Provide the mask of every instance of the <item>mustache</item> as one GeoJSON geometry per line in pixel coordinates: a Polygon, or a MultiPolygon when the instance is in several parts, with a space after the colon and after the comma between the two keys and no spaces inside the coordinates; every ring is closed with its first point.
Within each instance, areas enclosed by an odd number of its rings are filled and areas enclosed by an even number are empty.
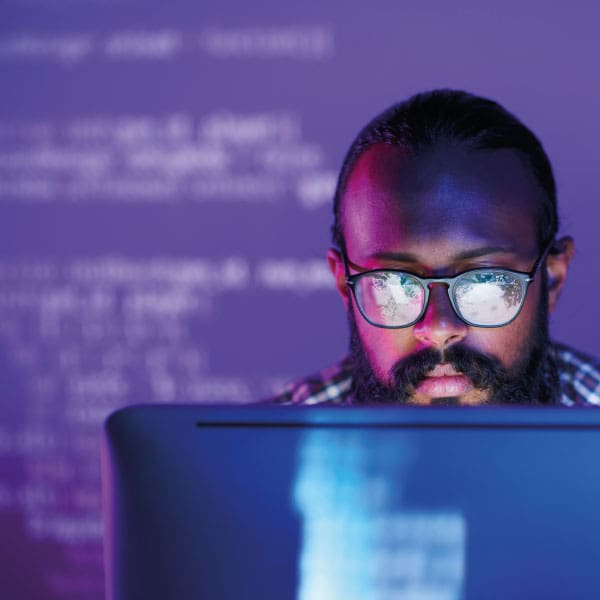
{"type": "Polygon", "coordinates": [[[506,371],[500,361],[494,357],[486,355],[460,344],[456,344],[443,351],[432,348],[425,348],[397,362],[392,369],[392,376],[397,388],[407,390],[415,387],[424,380],[428,373],[438,365],[442,363],[450,364],[454,369],[468,377],[476,388],[483,389],[494,388],[507,377],[506,371]]]}

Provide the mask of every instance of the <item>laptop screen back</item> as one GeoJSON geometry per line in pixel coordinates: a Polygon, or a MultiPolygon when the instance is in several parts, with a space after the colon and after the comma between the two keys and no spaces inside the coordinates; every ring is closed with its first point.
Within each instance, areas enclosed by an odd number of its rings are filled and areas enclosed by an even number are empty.
{"type": "Polygon", "coordinates": [[[589,598],[600,586],[600,480],[597,463],[600,452],[600,412],[572,409],[360,408],[215,408],[192,406],[142,406],[121,410],[110,418],[106,426],[103,478],[105,500],[107,589],[109,599],[195,598],[332,599],[589,598]]]}

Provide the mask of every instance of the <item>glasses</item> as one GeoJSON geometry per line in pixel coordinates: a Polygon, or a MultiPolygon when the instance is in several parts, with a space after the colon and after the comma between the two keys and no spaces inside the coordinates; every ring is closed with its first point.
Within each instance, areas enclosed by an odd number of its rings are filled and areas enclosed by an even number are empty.
{"type": "Polygon", "coordinates": [[[383,328],[399,328],[410,327],[420,320],[427,309],[431,284],[446,284],[450,302],[457,316],[468,325],[479,327],[501,327],[507,325],[517,317],[523,305],[528,287],[533,280],[540,265],[552,246],[553,240],[545,247],[529,273],[500,268],[478,268],[465,271],[452,277],[438,278],[423,278],[408,272],[392,269],[377,269],[350,275],[347,256],[344,250],[340,251],[344,263],[346,284],[351,288],[356,303],[362,316],[372,325],[383,328]]]}

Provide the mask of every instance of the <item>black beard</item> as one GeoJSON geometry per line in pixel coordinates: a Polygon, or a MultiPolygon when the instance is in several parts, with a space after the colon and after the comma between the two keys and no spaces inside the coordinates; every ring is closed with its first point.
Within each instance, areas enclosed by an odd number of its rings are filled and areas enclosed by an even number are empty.
{"type": "MultiPolygon", "coordinates": [[[[459,342],[442,352],[433,348],[424,349],[398,361],[390,371],[392,385],[382,383],[376,376],[369,362],[358,333],[353,311],[348,311],[350,334],[350,351],[353,364],[353,373],[351,393],[354,402],[360,404],[396,404],[409,402],[415,388],[435,366],[443,362],[448,363],[457,371],[469,377],[477,389],[488,392],[487,404],[549,404],[558,402],[559,384],[558,372],[550,350],[547,311],[547,294],[542,294],[544,298],[540,303],[529,350],[516,366],[507,370],[497,358],[476,351],[459,342]]],[[[458,404],[458,398],[442,398],[432,400],[432,404],[458,404]]]]}

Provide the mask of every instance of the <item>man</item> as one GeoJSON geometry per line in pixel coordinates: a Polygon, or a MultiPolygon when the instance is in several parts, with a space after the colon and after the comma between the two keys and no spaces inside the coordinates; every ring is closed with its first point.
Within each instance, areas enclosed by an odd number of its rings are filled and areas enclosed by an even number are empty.
{"type": "Polygon", "coordinates": [[[335,197],[333,235],[335,247],[328,251],[329,266],[348,315],[350,330],[350,355],[335,367],[289,387],[275,401],[294,404],[339,403],[395,403],[476,405],[486,403],[600,404],[600,363],[565,346],[549,343],[547,314],[555,308],[573,253],[573,240],[568,237],[557,238],[558,226],[555,183],[549,160],[535,135],[497,103],[459,91],[439,90],[414,96],[379,115],[361,131],[349,149],[340,174],[335,197]]]}

